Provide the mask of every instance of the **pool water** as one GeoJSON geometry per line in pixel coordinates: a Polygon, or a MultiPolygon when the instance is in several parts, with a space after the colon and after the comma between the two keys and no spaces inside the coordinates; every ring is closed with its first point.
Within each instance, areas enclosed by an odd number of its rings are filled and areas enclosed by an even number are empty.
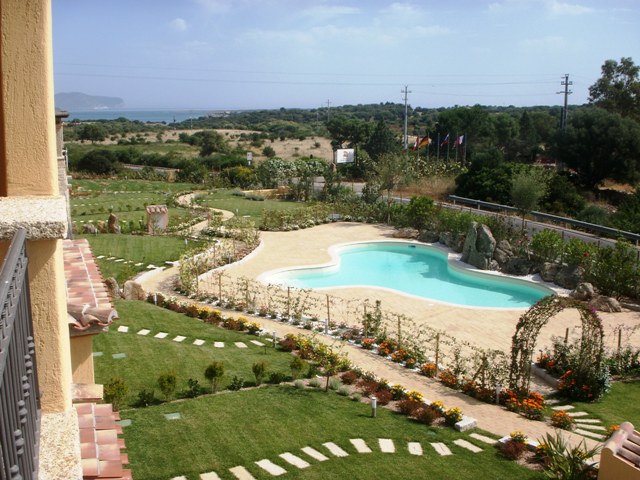
{"type": "Polygon", "coordinates": [[[528,308],[542,298],[554,293],[549,289],[526,281],[467,271],[451,266],[446,253],[430,247],[402,242],[372,242],[337,247],[336,252],[340,262],[327,266],[284,270],[268,277],[268,282],[285,286],[316,289],[344,287],[376,287],[390,289],[431,300],[471,307],[510,308],[528,308]]]}

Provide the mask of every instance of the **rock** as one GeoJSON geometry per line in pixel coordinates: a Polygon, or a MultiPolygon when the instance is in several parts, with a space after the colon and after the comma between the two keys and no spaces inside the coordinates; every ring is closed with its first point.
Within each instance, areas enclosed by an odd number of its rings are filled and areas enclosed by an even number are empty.
{"type": "Polygon", "coordinates": [[[108,221],[108,232],[114,234],[119,234],[120,232],[120,228],[117,217],[115,214],[111,213],[109,216],[108,221]]]}
{"type": "Polygon", "coordinates": [[[587,282],[578,284],[574,290],[570,292],[570,296],[578,300],[585,301],[590,300],[594,297],[595,293],[592,283],[585,283],[587,282]]]}
{"type": "Polygon", "coordinates": [[[392,235],[394,238],[402,238],[413,239],[417,238],[419,234],[418,230],[411,228],[401,228],[394,230],[394,231],[392,235]]]}
{"type": "Polygon", "coordinates": [[[90,223],[87,223],[83,225],[83,233],[88,234],[96,234],[98,233],[98,229],[94,225],[90,223]]]}
{"type": "Polygon", "coordinates": [[[525,258],[513,257],[508,260],[502,267],[503,271],[508,274],[520,276],[527,275],[530,273],[533,267],[533,262],[525,258]]]}
{"type": "Polygon", "coordinates": [[[435,243],[439,241],[439,233],[434,231],[428,230],[426,230],[419,233],[418,240],[425,243],[435,243]]]}
{"type": "Polygon", "coordinates": [[[125,282],[123,289],[123,298],[126,300],[141,300],[143,301],[147,299],[146,293],[143,288],[140,284],[132,280],[129,280],[125,282]]]}
{"type": "Polygon", "coordinates": [[[591,300],[588,305],[593,309],[597,311],[608,312],[621,312],[622,308],[619,302],[615,298],[598,295],[591,300]]]}
{"type": "Polygon", "coordinates": [[[546,262],[541,265],[539,272],[542,279],[547,282],[554,282],[555,278],[559,271],[561,267],[558,263],[546,262]]]}
{"type": "Polygon", "coordinates": [[[489,228],[485,225],[473,222],[468,231],[463,247],[462,261],[466,262],[480,269],[486,270],[490,268],[491,262],[495,248],[496,242],[489,228]]]}
{"type": "Polygon", "coordinates": [[[494,260],[502,267],[507,264],[507,263],[514,255],[512,248],[510,244],[507,240],[502,240],[496,245],[493,256],[494,260]]]}
{"type": "Polygon", "coordinates": [[[105,284],[107,288],[109,294],[112,299],[118,299],[122,298],[122,294],[118,284],[115,278],[111,277],[110,277],[105,280],[105,284]]]}
{"type": "Polygon", "coordinates": [[[554,282],[562,287],[570,289],[575,289],[579,283],[583,282],[584,272],[584,268],[577,266],[564,266],[559,270],[554,279],[554,282]]]}
{"type": "Polygon", "coordinates": [[[97,221],[96,225],[99,232],[102,233],[107,233],[107,225],[105,221],[101,220],[99,221],[97,221]]]}
{"type": "Polygon", "coordinates": [[[440,234],[439,241],[453,250],[458,253],[462,252],[465,240],[465,236],[460,234],[454,234],[450,232],[441,232],[440,234]]]}

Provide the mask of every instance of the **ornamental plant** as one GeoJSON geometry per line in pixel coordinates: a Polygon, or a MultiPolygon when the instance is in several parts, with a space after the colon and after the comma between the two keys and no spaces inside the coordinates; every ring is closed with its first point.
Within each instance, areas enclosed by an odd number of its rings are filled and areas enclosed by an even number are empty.
{"type": "Polygon", "coordinates": [[[364,339],[363,339],[361,343],[361,347],[366,350],[370,350],[372,349],[374,344],[375,344],[375,340],[374,339],[366,338],[364,339]]]}
{"type": "Polygon", "coordinates": [[[455,407],[449,409],[445,411],[443,415],[445,419],[445,423],[449,426],[453,426],[458,422],[462,420],[463,416],[462,412],[459,408],[455,407]]]}
{"type": "Polygon", "coordinates": [[[436,367],[435,363],[426,363],[420,366],[420,373],[425,376],[429,378],[433,378],[435,375],[436,371],[436,367]]]}
{"type": "Polygon", "coordinates": [[[572,430],[574,426],[575,422],[573,418],[564,411],[553,412],[553,414],[551,417],[551,424],[556,428],[567,430],[572,430]]]}
{"type": "Polygon", "coordinates": [[[457,377],[449,370],[447,369],[441,373],[439,377],[441,382],[442,383],[446,386],[450,388],[454,388],[454,389],[458,388],[459,384],[457,377]]]}

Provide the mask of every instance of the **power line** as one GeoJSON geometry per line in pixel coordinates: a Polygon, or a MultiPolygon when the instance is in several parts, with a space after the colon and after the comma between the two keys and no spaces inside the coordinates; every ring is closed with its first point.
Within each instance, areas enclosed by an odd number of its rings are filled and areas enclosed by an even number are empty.
{"type": "Polygon", "coordinates": [[[406,84],[401,92],[404,96],[404,149],[407,150],[408,148],[408,108],[407,104],[408,98],[408,93],[412,93],[408,89],[406,84]]]}
{"type": "Polygon", "coordinates": [[[567,117],[568,95],[574,92],[569,90],[569,86],[573,84],[573,82],[569,81],[569,74],[565,74],[561,83],[561,85],[565,87],[564,91],[556,92],[558,94],[564,94],[564,106],[562,111],[561,120],[561,128],[563,131],[566,127],[567,117]]]}

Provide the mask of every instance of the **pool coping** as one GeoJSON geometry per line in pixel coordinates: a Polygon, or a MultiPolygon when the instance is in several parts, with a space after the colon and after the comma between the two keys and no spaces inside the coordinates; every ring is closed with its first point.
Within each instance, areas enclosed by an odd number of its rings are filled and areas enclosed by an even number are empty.
{"type": "MultiPolygon", "coordinates": [[[[365,244],[409,244],[429,248],[446,255],[449,267],[459,271],[463,273],[479,277],[492,276],[507,282],[511,282],[549,290],[556,296],[567,296],[570,291],[552,283],[542,280],[539,274],[516,277],[494,270],[483,270],[461,261],[462,253],[458,253],[441,243],[429,243],[406,239],[388,239],[386,240],[367,240],[334,244],[327,249],[331,259],[327,262],[316,264],[277,268],[262,273],[256,277],[256,281],[266,285],[273,284],[283,288],[287,287],[269,281],[269,278],[281,273],[299,270],[307,270],[325,268],[337,268],[340,263],[339,251],[347,247],[365,244]]],[[[388,292],[424,302],[435,303],[459,308],[506,311],[525,311],[532,307],[495,307],[464,305],[420,296],[385,287],[362,284],[337,287],[331,287],[313,288],[314,291],[322,291],[344,289],[375,289],[388,292]]]]}

